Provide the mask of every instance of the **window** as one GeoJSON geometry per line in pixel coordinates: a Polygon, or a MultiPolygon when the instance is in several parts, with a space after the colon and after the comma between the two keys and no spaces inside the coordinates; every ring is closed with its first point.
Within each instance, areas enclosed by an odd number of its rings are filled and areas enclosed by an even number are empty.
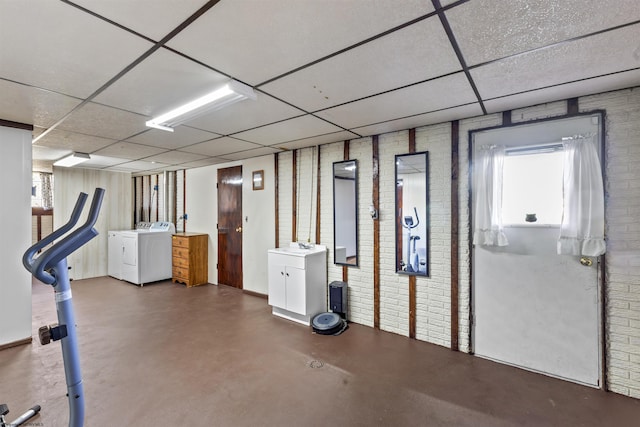
{"type": "Polygon", "coordinates": [[[49,173],[33,172],[32,178],[31,206],[47,209],[53,209],[53,175],[49,173]]]}
{"type": "Polygon", "coordinates": [[[543,152],[527,151],[505,156],[503,174],[503,210],[502,219],[504,225],[522,225],[531,224],[560,225],[562,217],[563,159],[563,154],[562,150],[551,152],[543,152]],[[527,221],[527,214],[536,214],[536,221],[527,221]]]}

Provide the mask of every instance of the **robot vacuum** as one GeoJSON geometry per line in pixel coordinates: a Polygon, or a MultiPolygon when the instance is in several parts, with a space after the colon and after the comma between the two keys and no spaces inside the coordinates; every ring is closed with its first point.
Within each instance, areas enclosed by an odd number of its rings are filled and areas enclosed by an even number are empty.
{"type": "Polygon", "coordinates": [[[312,328],[315,333],[326,335],[338,335],[348,328],[348,324],[338,313],[329,312],[317,314],[312,320],[312,328]]]}

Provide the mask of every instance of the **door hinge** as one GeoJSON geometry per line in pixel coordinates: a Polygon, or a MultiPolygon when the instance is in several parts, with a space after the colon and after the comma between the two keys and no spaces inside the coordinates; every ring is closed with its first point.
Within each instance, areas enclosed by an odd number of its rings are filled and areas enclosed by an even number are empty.
{"type": "Polygon", "coordinates": [[[472,314],[471,313],[469,318],[470,322],[470,326],[473,326],[475,322],[474,315],[472,314]]]}
{"type": "Polygon", "coordinates": [[[220,188],[219,187],[219,183],[216,183],[216,189],[220,188]]]}
{"type": "Polygon", "coordinates": [[[216,269],[218,269],[218,263],[216,263],[216,269]]]}

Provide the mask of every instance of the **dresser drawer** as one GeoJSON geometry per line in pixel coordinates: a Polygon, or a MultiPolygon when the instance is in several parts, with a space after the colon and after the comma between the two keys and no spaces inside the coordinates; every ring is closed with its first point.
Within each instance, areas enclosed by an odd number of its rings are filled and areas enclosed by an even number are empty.
{"type": "Polygon", "coordinates": [[[188,280],[189,278],[189,269],[187,268],[178,267],[174,266],[172,270],[173,279],[176,280],[176,279],[181,280],[188,280]]]}
{"type": "Polygon", "coordinates": [[[174,254],[173,261],[173,267],[175,267],[188,268],[190,263],[188,258],[184,257],[176,257],[174,254]]]}
{"type": "Polygon", "coordinates": [[[178,257],[179,258],[189,258],[189,252],[190,252],[188,248],[178,247],[174,246],[172,249],[172,254],[174,258],[178,257]]]}
{"type": "Polygon", "coordinates": [[[173,236],[172,240],[173,244],[174,247],[178,246],[179,247],[189,248],[189,239],[188,237],[178,236],[173,236]]]}

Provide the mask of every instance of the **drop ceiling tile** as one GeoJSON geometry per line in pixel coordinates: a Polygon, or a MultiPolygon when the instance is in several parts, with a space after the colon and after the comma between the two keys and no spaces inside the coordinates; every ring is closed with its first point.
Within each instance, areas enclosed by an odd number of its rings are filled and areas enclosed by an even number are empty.
{"type": "Polygon", "coordinates": [[[513,0],[509,1],[497,0],[472,0],[446,11],[446,15],[466,61],[469,66],[555,43],[640,19],[640,8],[637,0],[618,0],[613,4],[599,0],[513,0]]]}
{"type": "Polygon", "coordinates": [[[334,132],[341,130],[339,127],[310,115],[303,116],[265,126],[236,134],[233,136],[249,141],[264,145],[274,145],[289,141],[321,135],[334,132]]]}
{"type": "Polygon", "coordinates": [[[358,0],[326,2],[316,1],[280,0],[276,2],[257,0],[235,0],[220,2],[171,40],[167,45],[225,73],[233,75],[245,82],[254,85],[320,58],[433,11],[431,2],[420,0],[404,0],[401,8],[397,3],[386,0],[358,0]]]}
{"type": "Polygon", "coordinates": [[[533,91],[487,100],[484,103],[488,113],[498,112],[536,105],[538,104],[604,92],[614,90],[637,86],[640,82],[640,70],[633,70],[627,72],[614,74],[550,87],[533,91]]]}
{"type": "Polygon", "coordinates": [[[81,100],[41,89],[4,80],[0,80],[0,109],[3,119],[20,123],[31,124],[43,127],[48,127],[52,125],[69,112],[81,102],[81,100]]]}
{"type": "Polygon", "coordinates": [[[206,0],[163,0],[160,7],[156,7],[153,1],[115,1],[93,0],[74,0],[75,3],[95,13],[157,41],[161,39],[174,29],[206,3],[206,0]]]}
{"type": "Polygon", "coordinates": [[[353,129],[352,130],[364,136],[377,135],[396,131],[409,129],[439,123],[482,115],[482,110],[478,103],[476,103],[462,106],[414,116],[402,119],[389,121],[353,129]]]}
{"type": "Polygon", "coordinates": [[[138,160],[130,162],[124,163],[106,169],[109,170],[116,169],[122,171],[129,171],[133,172],[140,171],[146,171],[154,169],[161,169],[164,165],[154,162],[143,160],[138,160]]]}
{"type": "Polygon", "coordinates": [[[174,133],[161,130],[147,128],[147,131],[134,136],[125,141],[147,145],[169,149],[177,149],[185,146],[219,137],[221,135],[185,126],[179,126],[174,129],[174,133]]]}
{"type": "Polygon", "coordinates": [[[640,24],[632,26],[540,50],[512,57],[472,69],[471,74],[483,99],[492,98],[577,80],[639,67],[640,63],[634,54],[638,46],[627,41],[640,38],[640,24]]]}
{"type": "Polygon", "coordinates": [[[208,156],[192,153],[185,152],[183,151],[174,150],[144,158],[145,160],[164,164],[169,165],[181,164],[187,162],[205,159],[208,156]]]}
{"type": "Polygon", "coordinates": [[[218,164],[225,163],[229,160],[213,157],[209,158],[185,163],[181,165],[183,170],[184,169],[202,167],[218,164]]]}
{"type": "Polygon", "coordinates": [[[303,108],[308,111],[315,111],[425,80],[460,70],[461,66],[438,17],[435,16],[404,28],[292,74],[261,87],[267,92],[303,108]]]}
{"type": "Polygon", "coordinates": [[[55,148],[33,145],[32,148],[32,154],[33,158],[38,160],[52,162],[59,159],[71,154],[73,150],[62,148],[55,148]]]}
{"type": "Polygon", "coordinates": [[[99,150],[94,154],[131,160],[135,160],[159,154],[168,150],[162,148],[152,147],[145,145],[136,144],[128,142],[119,142],[99,150]]]}
{"type": "Polygon", "coordinates": [[[0,76],[5,78],[61,93],[84,98],[91,94],[152,46],[150,42],[145,40],[69,5],[59,1],[39,0],[29,1],[0,1],[0,40],[6,41],[0,44],[0,76]]]}
{"type": "Polygon", "coordinates": [[[86,162],[81,164],[83,168],[84,167],[99,168],[104,168],[113,166],[125,163],[128,161],[121,158],[103,156],[94,154],[90,154],[91,159],[86,162]]]}
{"type": "Polygon", "coordinates": [[[34,147],[39,146],[62,149],[86,153],[92,153],[100,149],[108,146],[117,142],[116,140],[98,137],[76,133],[62,130],[54,129],[38,140],[34,145],[34,147]]]}
{"type": "Polygon", "coordinates": [[[257,99],[242,101],[187,122],[186,125],[226,135],[298,116],[303,115],[303,111],[291,106],[264,93],[257,91],[257,99]]]}
{"type": "Polygon", "coordinates": [[[315,137],[306,138],[274,145],[272,146],[288,150],[303,148],[336,142],[360,138],[360,135],[347,131],[341,131],[328,134],[315,136],[315,137]]]}
{"type": "Polygon", "coordinates": [[[143,131],[149,129],[144,125],[148,117],[94,103],[88,103],[83,106],[74,112],[63,122],[57,128],[74,132],[119,140],[126,139],[143,131]]]}
{"type": "Polygon", "coordinates": [[[281,149],[269,147],[262,147],[260,148],[224,155],[224,158],[230,161],[237,160],[241,160],[250,158],[263,156],[283,151],[281,149]]]}
{"type": "Polygon", "coordinates": [[[260,145],[249,142],[229,137],[224,137],[192,145],[181,149],[182,151],[210,156],[222,156],[226,154],[237,152],[260,147],[260,145]]]}
{"type": "Polygon", "coordinates": [[[345,128],[350,129],[387,121],[399,119],[410,116],[462,105],[478,101],[465,75],[461,72],[456,74],[358,101],[329,109],[316,113],[317,115],[345,128]]]}
{"type": "Polygon", "coordinates": [[[159,49],[143,61],[100,94],[93,101],[149,116],[157,116],[202,96],[225,84],[229,78],[165,49],[159,49]]]}

